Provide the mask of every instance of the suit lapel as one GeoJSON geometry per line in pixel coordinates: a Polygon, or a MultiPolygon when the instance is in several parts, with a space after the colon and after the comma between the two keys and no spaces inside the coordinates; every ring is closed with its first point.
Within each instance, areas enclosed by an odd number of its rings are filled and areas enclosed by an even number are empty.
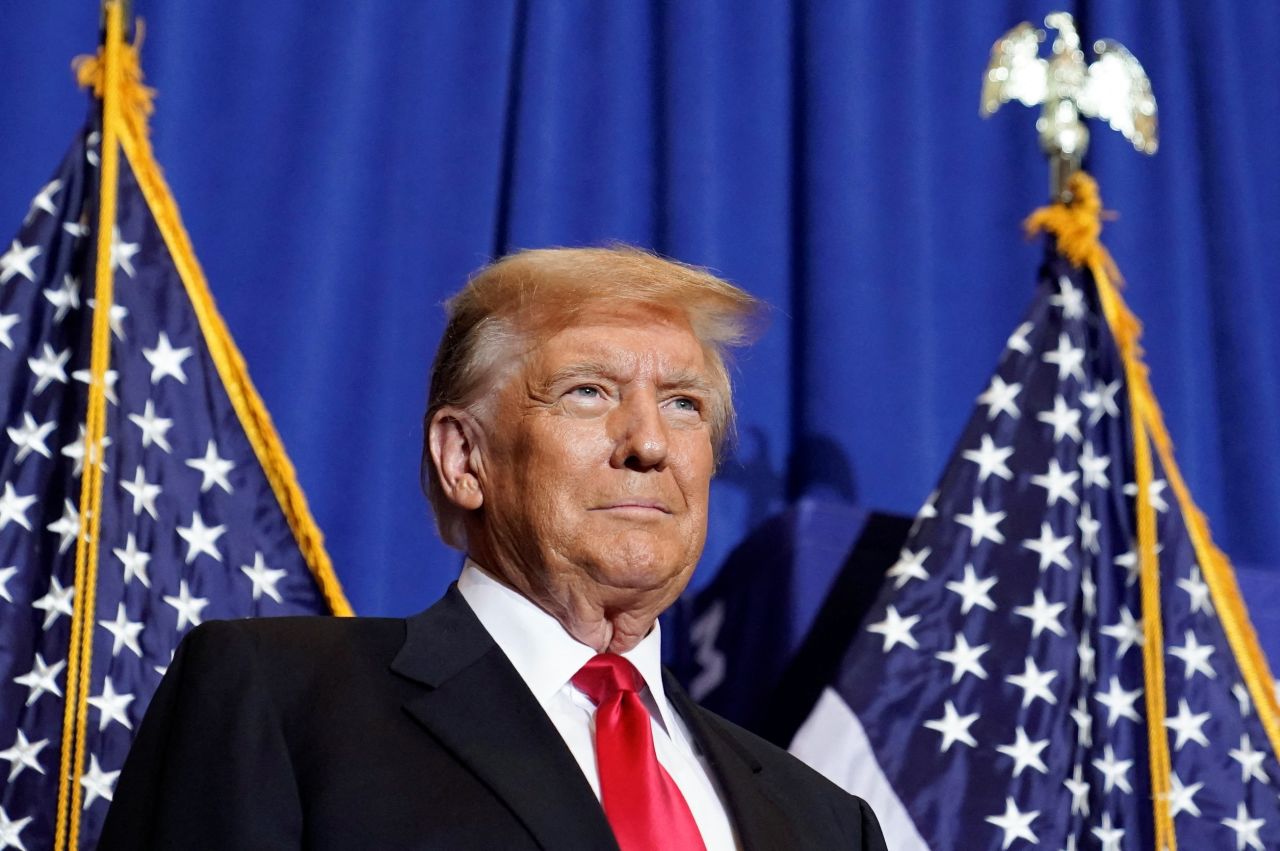
{"type": "Polygon", "coordinates": [[[668,698],[685,721],[715,776],[736,829],[739,842],[745,851],[768,851],[772,849],[800,847],[800,840],[791,830],[786,815],[766,791],[767,780],[760,762],[709,720],[704,710],[693,702],[670,673],[664,670],[664,687],[668,698]]]}
{"type": "Polygon", "coordinates": [[[501,650],[484,629],[455,586],[433,607],[409,620],[406,642],[392,664],[392,670],[427,687],[405,703],[405,710],[460,760],[509,807],[543,848],[617,849],[616,843],[598,801],[561,736],[501,650]]]}

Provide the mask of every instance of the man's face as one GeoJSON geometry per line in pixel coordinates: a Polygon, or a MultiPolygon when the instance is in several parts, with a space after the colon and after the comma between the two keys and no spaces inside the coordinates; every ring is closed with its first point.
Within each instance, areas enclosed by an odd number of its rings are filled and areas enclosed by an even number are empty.
{"type": "Polygon", "coordinates": [[[709,484],[714,465],[709,418],[714,391],[703,350],[684,318],[647,307],[608,308],[603,306],[586,308],[572,325],[543,339],[531,352],[524,365],[497,393],[479,477],[484,500],[478,517],[491,559],[496,556],[523,574],[532,587],[575,587],[603,599],[622,600],[659,591],[673,600],[686,584],[704,545],[709,484]]]}

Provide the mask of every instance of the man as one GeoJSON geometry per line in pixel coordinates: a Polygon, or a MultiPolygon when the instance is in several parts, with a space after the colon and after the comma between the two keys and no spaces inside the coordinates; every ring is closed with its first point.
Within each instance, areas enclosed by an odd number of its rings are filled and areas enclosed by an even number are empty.
{"type": "Polygon", "coordinates": [[[754,849],[885,848],[871,810],[782,751],[694,705],[661,667],[658,617],[684,590],[704,545],[710,477],[733,415],[723,349],[742,342],[757,304],[749,295],[704,272],[631,249],[528,250],[483,269],[449,305],[450,318],[433,370],[424,437],[423,479],[443,538],[469,556],[458,581],[435,606],[409,620],[300,618],[204,624],[187,636],[151,705],[118,785],[100,848],[129,848],[754,849]]]}

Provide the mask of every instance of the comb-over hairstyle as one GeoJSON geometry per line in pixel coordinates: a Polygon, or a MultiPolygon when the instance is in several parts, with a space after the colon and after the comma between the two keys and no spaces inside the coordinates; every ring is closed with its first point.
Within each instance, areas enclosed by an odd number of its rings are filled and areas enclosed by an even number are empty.
{"type": "Polygon", "coordinates": [[[469,410],[487,428],[496,427],[486,416],[489,400],[539,340],[573,324],[584,308],[601,305],[645,306],[684,317],[704,350],[716,393],[709,414],[712,444],[718,458],[735,422],[727,360],[728,349],[750,343],[762,312],[762,303],[748,293],[698,267],[675,262],[630,246],[525,250],[506,256],[479,270],[446,305],[448,321],[433,364],[428,402],[425,416],[421,478],[443,541],[454,547],[465,548],[464,512],[445,498],[429,453],[429,425],[435,413],[445,406],[469,410]]]}

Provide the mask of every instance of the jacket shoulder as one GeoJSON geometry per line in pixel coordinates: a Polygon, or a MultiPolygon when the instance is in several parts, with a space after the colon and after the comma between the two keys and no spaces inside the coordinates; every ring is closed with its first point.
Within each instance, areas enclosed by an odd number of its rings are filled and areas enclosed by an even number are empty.
{"type": "Polygon", "coordinates": [[[230,668],[256,672],[272,681],[284,683],[313,678],[322,673],[327,678],[339,679],[359,671],[385,670],[404,641],[406,627],[403,619],[320,616],[285,617],[208,621],[194,628],[181,642],[179,655],[190,669],[205,672],[225,671],[230,668]]]}

